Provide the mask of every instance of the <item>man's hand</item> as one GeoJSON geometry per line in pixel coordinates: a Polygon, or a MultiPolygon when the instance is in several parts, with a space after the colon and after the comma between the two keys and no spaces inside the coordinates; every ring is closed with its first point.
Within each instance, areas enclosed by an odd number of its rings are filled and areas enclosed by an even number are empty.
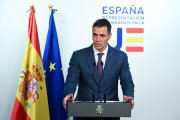
{"type": "Polygon", "coordinates": [[[131,109],[133,109],[135,105],[134,98],[130,96],[123,96],[123,100],[124,102],[128,102],[131,103],[131,109]]]}
{"type": "Polygon", "coordinates": [[[66,110],[67,108],[67,104],[68,102],[72,102],[73,100],[73,94],[69,94],[71,95],[67,95],[63,100],[63,105],[66,110]]]}

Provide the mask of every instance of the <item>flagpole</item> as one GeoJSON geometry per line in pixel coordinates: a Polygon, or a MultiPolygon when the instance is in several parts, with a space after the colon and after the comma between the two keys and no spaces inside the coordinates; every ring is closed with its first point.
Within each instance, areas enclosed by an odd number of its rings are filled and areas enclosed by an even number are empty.
{"type": "Polygon", "coordinates": [[[53,7],[53,5],[51,3],[48,5],[49,9],[49,15],[51,15],[51,11],[53,7]]]}
{"type": "Polygon", "coordinates": [[[51,13],[49,19],[49,26],[48,31],[45,48],[44,50],[43,61],[44,70],[47,72],[45,72],[46,80],[47,92],[49,108],[50,115],[50,119],[53,120],[67,120],[67,113],[62,104],[63,100],[64,79],[63,75],[61,59],[59,46],[58,41],[57,33],[56,28],[54,17],[55,10],[52,4],[50,4],[49,3],[48,8],[51,13]]]}

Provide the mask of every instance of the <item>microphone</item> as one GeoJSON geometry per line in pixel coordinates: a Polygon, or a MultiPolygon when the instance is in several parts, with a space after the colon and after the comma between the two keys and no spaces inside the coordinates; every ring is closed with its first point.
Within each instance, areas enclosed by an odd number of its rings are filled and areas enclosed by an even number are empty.
{"type": "MultiPolygon", "coordinates": [[[[103,96],[104,100],[104,103],[106,103],[106,94],[104,92],[103,96]]],[[[103,69],[102,76],[102,80],[104,80],[104,70],[103,69]]],[[[103,68],[103,64],[105,63],[101,62],[102,70],[103,68]]],[[[104,82],[105,82],[106,81],[104,81],[104,82]]],[[[104,85],[104,87],[105,87],[105,86],[104,85]]]]}
{"type": "MultiPolygon", "coordinates": [[[[100,102],[102,102],[102,95],[103,97],[104,103],[106,103],[106,94],[104,92],[103,96],[101,93],[100,102]]],[[[101,66],[103,71],[102,72],[102,76],[101,83],[104,79],[104,72],[103,67],[104,63],[102,62],[101,61],[101,66]]]]}
{"type": "MultiPolygon", "coordinates": [[[[95,100],[95,94],[94,81],[92,81],[92,90],[93,88],[92,97],[92,101],[94,104],[95,100]]],[[[94,73],[93,71],[93,76],[94,80],[95,80],[94,76],[96,67],[96,63],[94,62],[93,61],[94,73]]]]}
{"type": "Polygon", "coordinates": [[[101,62],[101,65],[103,69],[103,62],[101,62]]]}
{"type": "Polygon", "coordinates": [[[106,103],[106,94],[104,92],[104,103],[106,103]]]}
{"type": "Polygon", "coordinates": [[[101,60],[101,64],[100,62],[102,70],[101,81],[103,80],[104,71],[103,68],[103,62],[101,60]]]}
{"type": "Polygon", "coordinates": [[[96,63],[94,61],[93,63],[94,69],[96,67],[96,63]]]}

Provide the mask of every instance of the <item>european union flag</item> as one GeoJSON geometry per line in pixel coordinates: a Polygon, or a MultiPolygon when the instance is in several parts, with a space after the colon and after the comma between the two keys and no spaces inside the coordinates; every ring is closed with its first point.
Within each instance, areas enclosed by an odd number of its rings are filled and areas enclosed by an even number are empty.
{"type": "Polygon", "coordinates": [[[46,84],[48,96],[48,100],[50,115],[50,119],[53,120],[66,120],[67,118],[66,110],[64,109],[62,104],[63,98],[64,79],[62,69],[62,65],[61,61],[60,52],[59,48],[57,35],[55,23],[53,14],[54,14],[56,10],[52,9],[49,21],[49,26],[46,43],[45,49],[43,57],[43,62],[45,73],[46,84]]]}

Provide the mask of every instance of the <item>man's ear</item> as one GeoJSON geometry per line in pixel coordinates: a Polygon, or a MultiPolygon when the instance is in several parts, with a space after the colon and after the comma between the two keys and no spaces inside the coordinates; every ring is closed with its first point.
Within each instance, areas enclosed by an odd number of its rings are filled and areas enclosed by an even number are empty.
{"type": "Polygon", "coordinates": [[[112,35],[112,33],[109,33],[108,37],[109,39],[109,41],[112,35]]]}

